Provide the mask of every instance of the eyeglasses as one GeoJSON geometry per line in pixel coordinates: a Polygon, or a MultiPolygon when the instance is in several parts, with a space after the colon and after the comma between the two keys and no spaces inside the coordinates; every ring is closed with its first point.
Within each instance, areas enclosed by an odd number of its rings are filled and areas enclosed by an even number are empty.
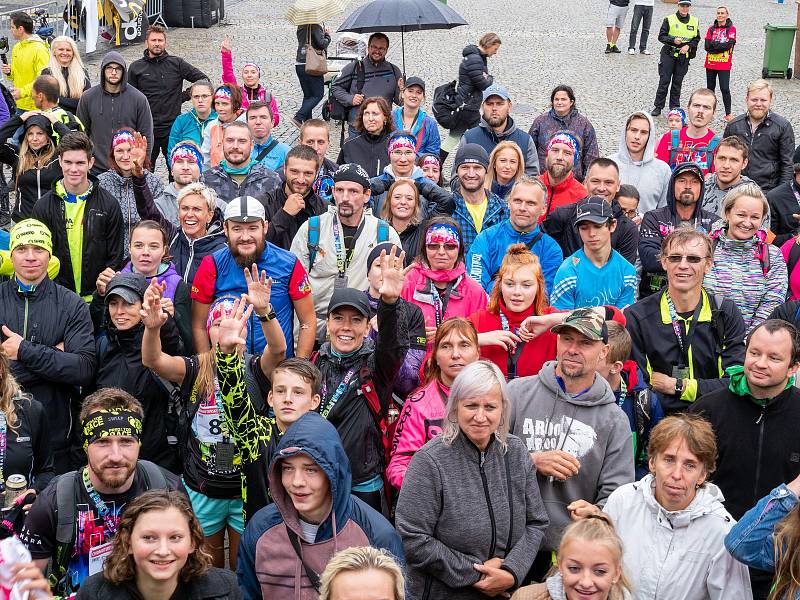
{"type": "Polygon", "coordinates": [[[688,263],[693,264],[698,264],[709,257],[705,256],[672,254],[665,257],[667,261],[672,264],[679,264],[683,261],[684,257],[688,263]]]}
{"type": "Polygon", "coordinates": [[[448,252],[458,251],[459,246],[455,244],[435,243],[426,244],[426,248],[428,251],[435,252],[443,249],[448,252]]]}
{"type": "Polygon", "coordinates": [[[124,71],[124,68],[120,66],[110,65],[105,66],[105,71],[122,72],[124,71]]]}
{"type": "Polygon", "coordinates": [[[638,210],[636,209],[624,209],[623,212],[624,215],[629,218],[632,219],[636,218],[638,215],[638,210]]]}
{"type": "Polygon", "coordinates": [[[370,45],[369,50],[378,52],[385,53],[388,51],[388,47],[386,47],[370,45]]]}
{"type": "Polygon", "coordinates": [[[194,100],[207,100],[213,97],[209,94],[204,94],[206,95],[193,95],[190,97],[194,100]]]}

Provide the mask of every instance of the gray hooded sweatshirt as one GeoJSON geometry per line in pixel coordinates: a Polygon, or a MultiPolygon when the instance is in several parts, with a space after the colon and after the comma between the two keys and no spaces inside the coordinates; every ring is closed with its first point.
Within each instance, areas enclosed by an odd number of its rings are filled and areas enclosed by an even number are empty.
{"type": "Polygon", "coordinates": [[[556,361],[545,363],[539,375],[515,379],[507,384],[512,407],[509,432],[519,437],[526,443],[529,452],[560,450],[575,456],[580,462],[579,473],[563,482],[537,474],[540,490],[550,521],[542,546],[542,550],[557,550],[564,527],[571,522],[567,505],[580,499],[602,506],[611,493],[620,486],[633,481],[635,477],[632,436],[628,418],[616,403],[614,394],[606,381],[598,375],[589,389],[573,397],[562,389],[555,375],[556,361]]]}
{"type": "Polygon", "coordinates": [[[95,167],[92,171],[98,173],[108,170],[108,160],[111,150],[112,133],[123,127],[129,127],[140,133],[151,143],[153,139],[153,121],[150,107],[146,98],[141,92],[127,83],[127,66],[123,57],[117,51],[110,51],[102,59],[100,69],[100,83],[92,87],[81,96],[77,109],[77,115],[94,145],[95,167]],[[116,93],[111,93],[105,90],[105,66],[114,62],[124,67],[120,91],[116,93]]]}
{"type": "Polygon", "coordinates": [[[668,187],[671,174],[670,165],[654,157],[658,138],[653,120],[648,112],[637,111],[627,117],[626,124],[621,133],[618,152],[609,156],[619,167],[621,184],[634,185],[640,194],[639,213],[643,214],[649,211],[666,205],[668,187]],[[642,161],[635,161],[631,158],[626,145],[626,136],[627,124],[634,116],[646,119],[650,127],[650,134],[645,149],[642,161]]]}

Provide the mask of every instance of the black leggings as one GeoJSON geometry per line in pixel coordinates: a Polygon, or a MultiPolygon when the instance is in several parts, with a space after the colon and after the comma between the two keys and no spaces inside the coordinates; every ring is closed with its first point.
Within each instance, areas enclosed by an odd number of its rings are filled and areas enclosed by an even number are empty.
{"type": "Polygon", "coordinates": [[[718,78],[726,115],[731,115],[731,109],[730,76],[730,70],[724,70],[706,69],[707,83],[707,87],[713,91],[716,89],[716,81],[718,78]]]}

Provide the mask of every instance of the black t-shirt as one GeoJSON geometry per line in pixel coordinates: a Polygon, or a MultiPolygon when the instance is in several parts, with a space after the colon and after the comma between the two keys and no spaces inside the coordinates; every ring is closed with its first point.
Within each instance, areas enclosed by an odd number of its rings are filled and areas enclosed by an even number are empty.
{"type": "Polygon", "coordinates": [[[199,401],[200,403],[191,422],[188,440],[188,451],[183,476],[186,486],[211,498],[224,499],[240,498],[241,494],[241,456],[237,449],[234,455],[233,470],[219,470],[216,465],[216,444],[220,442],[234,443],[224,421],[221,402],[217,402],[215,394],[202,400],[197,398],[196,384],[199,368],[199,356],[184,357],[186,372],[181,388],[181,395],[190,412],[194,410],[193,405],[199,401]]]}
{"type": "MultiPolygon", "coordinates": [[[[91,501],[79,474],[77,484],[77,502],[75,544],[67,567],[66,588],[59,590],[67,595],[76,591],[85,578],[102,570],[102,563],[107,554],[113,536],[104,525],[104,521],[91,501]]],[[[56,540],[57,514],[56,479],[38,496],[26,518],[24,526],[20,534],[20,539],[29,549],[33,559],[42,559],[54,556],[58,545],[56,540]]],[[[121,513],[127,503],[147,490],[143,477],[137,473],[130,488],[126,492],[119,494],[99,494],[112,514],[113,522],[118,525],[121,513]]],[[[163,470],[171,490],[182,489],[179,478],[168,471],[163,470]]]]}
{"type": "Polygon", "coordinates": [[[349,226],[342,224],[342,233],[344,240],[343,240],[345,249],[346,259],[346,264],[349,265],[352,259],[358,235],[358,226],[349,226]]]}
{"type": "Polygon", "coordinates": [[[33,488],[40,492],[47,486],[54,476],[53,459],[49,440],[47,418],[45,411],[41,403],[33,399],[29,401],[23,398],[16,398],[14,402],[16,411],[17,423],[13,431],[8,427],[8,442],[3,467],[3,474],[6,478],[13,474],[20,474],[25,476],[28,488],[33,488]]]}

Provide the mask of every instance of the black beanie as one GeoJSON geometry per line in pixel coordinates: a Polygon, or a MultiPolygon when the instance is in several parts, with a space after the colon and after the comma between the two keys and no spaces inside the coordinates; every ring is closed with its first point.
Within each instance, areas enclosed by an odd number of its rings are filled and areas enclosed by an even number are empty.
{"type": "Polygon", "coordinates": [[[388,256],[392,248],[397,248],[397,255],[398,257],[402,248],[391,242],[382,242],[384,243],[377,244],[371,251],[368,256],[367,267],[367,273],[370,270],[375,260],[380,256],[381,252],[385,250],[388,256]]]}
{"type": "Polygon", "coordinates": [[[488,168],[489,164],[489,155],[483,147],[475,143],[467,143],[460,147],[457,152],[454,162],[454,169],[457,171],[462,164],[474,163],[479,164],[485,168],[488,168]]]}

